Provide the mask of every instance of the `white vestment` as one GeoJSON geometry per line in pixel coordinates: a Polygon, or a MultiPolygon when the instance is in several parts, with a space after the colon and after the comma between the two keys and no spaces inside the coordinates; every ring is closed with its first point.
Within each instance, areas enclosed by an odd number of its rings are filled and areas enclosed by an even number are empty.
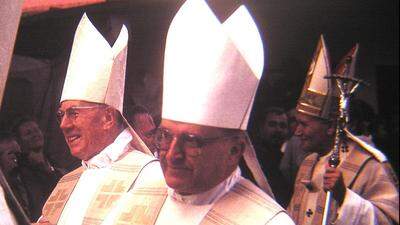
{"type": "Polygon", "coordinates": [[[5,198],[5,194],[3,189],[0,185],[0,223],[2,225],[17,225],[17,223],[12,213],[9,208],[5,198]]]}
{"type": "MultiPolygon", "coordinates": [[[[229,177],[215,187],[208,191],[199,194],[191,195],[186,195],[184,196],[177,193],[172,189],[168,189],[168,195],[160,210],[156,220],[155,225],[197,225],[201,223],[208,212],[220,198],[229,192],[237,182],[242,179],[239,168],[237,168],[229,177]]],[[[109,225],[116,224],[115,220],[118,216],[117,211],[127,207],[129,201],[135,201],[135,198],[129,197],[130,193],[127,193],[121,197],[118,206],[114,208],[104,221],[102,225],[109,225]]],[[[275,215],[267,224],[270,225],[294,225],[294,223],[288,215],[283,211],[275,215]]],[[[149,166],[143,169],[142,174],[150,174],[150,171],[158,168],[152,168],[149,166]]],[[[136,182],[140,187],[140,183],[147,179],[144,177],[140,177],[136,182]]],[[[271,199],[271,204],[278,204],[275,202],[271,199]]]]}
{"type": "MultiPolygon", "coordinates": [[[[170,224],[179,225],[195,225],[199,224],[207,213],[212,207],[214,203],[224,195],[231,190],[231,188],[242,178],[239,167],[232,174],[231,176],[212,189],[204,193],[186,196],[182,196],[170,189],[166,201],[161,209],[160,214],[155,225],[166,225],[170,224]]],[[[268,225],[289,225],[294,224],[290,217],[286,213],[282,212],[271,219],[268,225]]]]}
{"type": "MultiPolygon", "coordinates": [[[[62,213],[58,222],[58,225],[77,225],[82,224],[84,216],[95,193],[98,188],[102,183],[104,177],[110,170],[110,166],[129,150],[129,144],[132,139],[132,137],[128,129],[126,129],[119,134],[112,144],[108,146],[95,156],[87,161],[83,161],[82,164],[85,169],[74,189],[62,213]]],[[[137,151],[137,154],[144,154],[137,151]]]]}

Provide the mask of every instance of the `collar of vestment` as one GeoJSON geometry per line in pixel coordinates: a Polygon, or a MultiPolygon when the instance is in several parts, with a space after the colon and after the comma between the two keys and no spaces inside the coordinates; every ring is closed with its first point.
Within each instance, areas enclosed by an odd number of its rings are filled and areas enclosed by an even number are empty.
{"type": "Polygon", "coordinates": [[[116,161],[130,149],[128,145],[132,139],[132,136],[127,127],[126,129],[121,132],[114,141],[114,142],[109,145],[102,150],[102,151],[90,159],[86,161],[82,161],[82,166],[86,169],[102,168],[110,166],[112,163],[116,161]]]}
{"type": "Polygon", "coordinates": [[[211,189],[207,191],[198,194],[188,195],[182,195],[170,188],[168,190],[168,195],[173,199],[177,201],[185,204],[198,205],[202,205],[211,204],[215,202],[221,197],[225,194],[240,180],[241,176],[241,172],[239,168],[240,167],[237,167],[228,178],[227,178],[219,184],[211,189]]]}

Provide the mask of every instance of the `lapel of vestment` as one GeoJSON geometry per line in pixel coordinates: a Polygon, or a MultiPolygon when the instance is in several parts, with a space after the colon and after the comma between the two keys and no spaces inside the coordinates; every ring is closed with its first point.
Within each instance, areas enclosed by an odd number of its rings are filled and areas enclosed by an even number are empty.
{"type": "Polygon", "coordinates": [[[212,207],[205,216],[199,225],[225,225],[248,224],[265,224],[278,213],[285,210],[278,206],[273,199],[254,185],[249,181],[242,178],[233,186],[231,190],[215,202],[212,207]]]}
{"type": "Polygon", "coordinates": [[[138,152],[134,151],[129,153],[121,159],[112,164],[110,168],[102,179],[101,185],[97,189],[95,194],[90,203],[83,220],[83,224],[88,224],[92,225],[101,224],[104,219],[121,196],[128,191],[132,184],[134,184],[143,167],[154,160],[154,158],[138,152]]]}
{"type": "Polygon", "coordinates": [[[56,186],[50,195],[45,204],[42,211],[42,215],[52,224],[57,224],[58,220],[59,219],[64,208],[78,181],[80,177],[84,171],[84,167],[79,167],[73,171],[63,176],[58,182],[56,186]]]}

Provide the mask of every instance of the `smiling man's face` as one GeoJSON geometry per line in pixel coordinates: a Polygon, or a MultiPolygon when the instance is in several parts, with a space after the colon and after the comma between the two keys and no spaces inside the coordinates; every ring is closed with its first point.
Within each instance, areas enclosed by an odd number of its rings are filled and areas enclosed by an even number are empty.
{"type": "Polygon", "coordinates": [[[70,100],[62,102],[58,112],[64,112],[64,115],[60,119],[60,127],[64,135],[66,141],[70,149],[71,154],[76,157],[83,160],[87,160],[91,158],[101,151],[105,147],[103,141],[106,134],[102,127],[102,118],[104,115],[104,108],[100,107],[96,104],[82,101],[70,100]],[[80,107],[87,107],[85,108],[78,108],[80,107]]]}
{"type": "Polygon", "coordinates": [[[330,151],[335,129],[329,123],[315,117],[311,116],[301,113],[296,113],[296,119],[298,123],[295,133],[295,135],[299,137],[301,141],[300,146],[304,151],[311,152],[315,152],[320,154],[324,154],[330,151]]]}
{"type": "Polygon", "coordinates": [[[237,166],[241,153],[230,154],[230,151],[237,141],[235,138],[223,138],[226,136],[220,128],[209,127],[167,120],[163,120],[159,129],[162,129],[173,135],[172,143],[163,151],[159,151],[159,156],[165,179],[169,186],[181,194],[194,194],[206,191],[214,187],[228,177],[237,166]],[[214,139],[214,141],[204,143],[207,139],[214,139]],[[188,137],[198,137],[192,139],[188,137]]]}
{"type": "MultiPolygon", "coordinates": [[[[22,150],[26,151],[28,150],[39,151],[43,148],[44,142],[44,138],[42,133],[38,125],[35,121],[29,121],[22,123],[18,128],[18,133],[19,137],[20,137],[22,150]]],[[[27,154],[30,152],[26,152],[27,154]]]]}

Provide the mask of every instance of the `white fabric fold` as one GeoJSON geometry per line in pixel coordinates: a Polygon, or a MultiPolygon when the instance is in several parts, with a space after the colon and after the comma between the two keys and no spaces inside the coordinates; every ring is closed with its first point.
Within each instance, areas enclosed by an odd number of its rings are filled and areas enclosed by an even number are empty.
{"type": "Polygon", "coordinates": [[[132,140],[132,136],[130,133],[128,128],[127,128],[119,134],[112,144],[109,145],[105,148],[99,153],[90,159],[86,161],[82,161],[82,165],[85,169],[102,168],[110,166],[113,162],[117,161],[122,155],[124,155],[129,148],[128,145],[131,140],[132,140]]]}
{"type": "Polygon", "coordinates": [[[117,136],[114,142],[105,148],[97,155],[85,162],[81,164],[86,168],[75,187],[73,192],[67,202],[58,222],[59,225],[82,224],[84,216],[98,187],[102,184],[104,176],[110,171],[110,167],[114,162],[119,160],[129,149],[128,145],[132,137],[127,128],[117,136]]]}
{"type": "Polygon", "coordinates": [[[347,188],[345,198],[341,206],[338,210],[338,217],[335,223],[335,225],[355,224],[359,224],[368,225],[368,224],[373,225],[377,224],[377,218],[375,217],[374,208],[373,204],[369,201],[366,200],[350,189],[347,188]]]}

